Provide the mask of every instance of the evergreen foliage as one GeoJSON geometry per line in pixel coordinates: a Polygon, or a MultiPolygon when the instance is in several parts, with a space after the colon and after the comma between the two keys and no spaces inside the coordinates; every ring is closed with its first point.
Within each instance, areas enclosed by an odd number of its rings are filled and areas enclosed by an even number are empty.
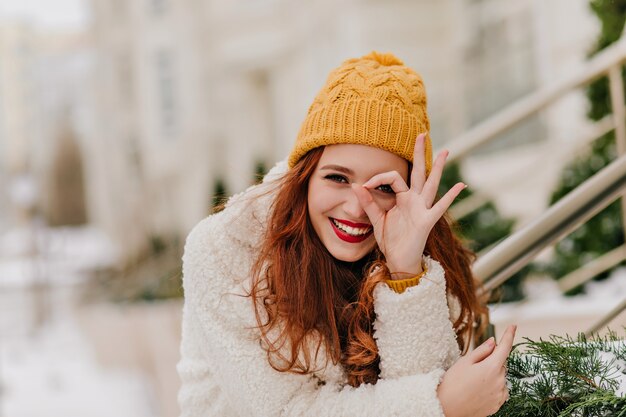
{"type": "Polygon", "coordinates": [[[552,336],[547,340],[532,341],[529,339],[515,346],[507,362],[508,372],[507,376],[510,398],[494,416],[501,417],[563,417],[586,416],[626,417],[626,397],[619,394],[620,382],[622,387],[626,386],[626,342],[620,339],[615,332],[611,332],[603,337],[595,336],[588,340],[582,332],[577,338],[552,336]]]}
{"type": "Polygon", "coordinates": [[[255,164],[254,175],[253,184],[260,184],[262,181],[264,177],[268,172],[269,171],[267,167],[265,162],[262,160],[258,160],[255,164]]]}
{"type": "Polygon", "coordinates": [[[227,202],[227,192],[225,184],[222,178],[216,178],[214,185],[214,189],[212,195],[211,213],[216,213],[223,209],[223,205],[227,202]]]}
{"type": "MultiPolygon", "coordinates": [[[[616,201],[595,216],[573,233],[568,236],[556,245],[554,260],[544,267],[545,271],[557,279],[578,268],[593,259],[621,245],[624,241],[620,202],[616,201]]],[[[551,198],[550,204],[553,204],[610,163],[617,156],[614,132],[610,132],[594,142],[588,154],[576,159],[565,168],[558,185],[551,198]]],[[[595,46],[590,55],[594,55],[620,38],[626,18],[626,0],[592,0],[589,5],[601,22],[601,33],[595,46]]],[[[588,117],[596,122],[612,112],[608,78],[602,77],[588,86],[587,93],[590,104],[588,117]]],[[[569,293],[576,294],[583,290],[580,286],[569,293]]],[[[600,279],[608,276],[608,271],[596,277],[600,279]]]]}

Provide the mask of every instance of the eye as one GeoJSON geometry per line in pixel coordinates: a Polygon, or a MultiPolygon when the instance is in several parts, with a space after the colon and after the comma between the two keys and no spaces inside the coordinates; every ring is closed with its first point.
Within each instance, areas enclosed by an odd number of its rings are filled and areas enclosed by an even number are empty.
{"type": "Polygon", "coordinates": [[[394,194],[395,193],[391,186],[387,184],[383,184],[376,188],[385,193],[392,194],[394,194]]]}
{"type": "Polygon", "coordinates": [[[343,182],[347,183],[347,179],[344,176],[336,174],[330,174],[328,175],[323,178],[328,179],[334,182],[343,183],[343,182]]]}

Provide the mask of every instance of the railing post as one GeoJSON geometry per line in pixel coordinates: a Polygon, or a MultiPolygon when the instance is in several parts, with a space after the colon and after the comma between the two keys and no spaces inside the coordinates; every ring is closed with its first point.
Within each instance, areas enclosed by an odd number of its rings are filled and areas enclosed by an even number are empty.
{"type": "MultiPolygon", "coordinates": [[[[615,127],[615,138],[617,151],[619,156],[626,154],[626,116],[624,94],[624,88],[622,74],[622,64],[613,65],[609,70],[609,78],[611,102],[615,127]]],[[[626,239],[626,195],[622,195],[621,201],[622,227],[624,231],[624,236],[626,239]]]]}
{"type": "Polygon", "coordinates": [[[626,153],[626,116],[624,96],[624,89],[622,75],[622,64],[613,65],[609,70],[610,91],[612,108],[615,125],[615,132],[617,149],[620,156],[626,153]]]}
{"type": "Polygon", "coordinates": [[[621,314],[622,312],[626,310],[626,297],[622,302],[617,305],[604,317],[598,322],[593,325],[585,334],[587,337],[591,337],[595,333],[599,332],[603,328],[608,325],[611,321],[621,314]]]}
{"type": "MultiPolygon", "coordinates": [[[[624,82],[622,79],[622,64],[612,66],[609,70],[609,82],[611,97],[611,106],[613,109],[613,118],[615,122],[615,142],[617,149],[617,154],[620,156],[626,154],[626,112],[624,109],[624,82]]],[[[624,236],[626,239],[626,195],[622,195],[622,227],[624,230],[624,236]]]]}

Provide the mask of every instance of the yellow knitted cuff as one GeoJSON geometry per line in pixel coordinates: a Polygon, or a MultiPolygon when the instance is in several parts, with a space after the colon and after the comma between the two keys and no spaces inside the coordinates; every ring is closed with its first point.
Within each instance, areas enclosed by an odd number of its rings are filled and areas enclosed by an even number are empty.
{"type": "Polygon", "coordinates": [[[426,265],[422,261],[422,272],[416,276],[410,278],[399,280],[386,279],[384,282],[393,290],[397,293],[402,293],[408,288],[417,285],[423,276],[426,274],[427,270],[426,265]]]}

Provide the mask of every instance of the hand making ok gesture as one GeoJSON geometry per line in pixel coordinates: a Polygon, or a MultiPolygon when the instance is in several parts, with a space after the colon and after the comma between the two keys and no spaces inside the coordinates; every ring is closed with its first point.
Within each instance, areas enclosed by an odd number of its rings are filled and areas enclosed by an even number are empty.
{"type": "Polygon", "coordinates": [[[373,226],[375,238],[386,259],[388,268],[395,279],[418,274],[422,271],[421,265],[422,256],[429,233],[435,224],[443,215],[458,195],[466,186],[462,183],[455,184],[437,203],[433,205],[448,153],[447,151],[439,152],[427,180],[425,170],[424,143],[425,134],[420,134],[416,139],[413,156],[413,166],[410,175],[410,188],[396,170],[375,175],[362,185],[352,184],[352,188],[373,226]],[[373,189],[383,184],[390,185],[396,196],[396,205],[388,211],[380,207],[370,193],[369,189],[373,189]]]}

